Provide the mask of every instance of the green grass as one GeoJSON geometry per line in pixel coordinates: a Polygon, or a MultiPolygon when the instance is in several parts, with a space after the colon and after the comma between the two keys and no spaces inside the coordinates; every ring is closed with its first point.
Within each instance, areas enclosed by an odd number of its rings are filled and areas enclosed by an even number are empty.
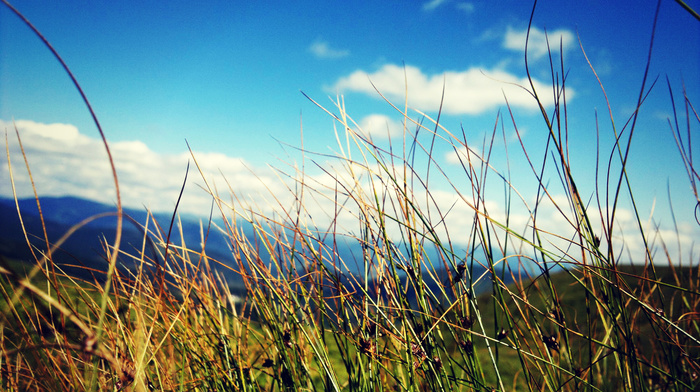
{"type": "MultiPolygon", "coordinates": [[[[317,165],[327,176],[324,181],[296,166],[280,172],[291,195],[272,194],[268,206],[253,206],[231,188],[228,196],[208,187],[236,262],[227,266],[209,257],[204,249],[185,245],[172,222],[141,222],[146,234],[141,251],[120,250],[120,237],[103,245],[109,268],[93,281],[66,276],[52,260],[52,249],[62,241],[35,248],[29,270],[18,270],[18,264],[2,260],[2,321],[0,328],[0,389],[8,391],[72,390],[80,391],[337,390],[507,390],[540,391],[697,390],[700,386],[699,267],[680,267],[657,232],[645,230],[638,210],[632,212],[638,223],[638,232],[624,234],[644,244],[636,269],[625,265],[615,223],[621,197],[644,191],[630,188],[625,169],[637,111],[621,130],[610,117],[616,144],[598,146],[615,161],[599,168],[608,187],[582,196],[568,157],[568,124],[564,65],[552,65],[552,91],[531,91],[541,109],[543,130],[549,134],[548,148],[540,158],[527,154],[539,196],[536,206],[527,206],[509,180],[509,172],[497,172],[490,164],[494,143],[488,141],[464,162],[461,177],[447,176],[431,153],[433,143],[444,143],[457,151],[467,147],[464,137],[445,129],[436,119],[392,105],[406,120],[404,145],[389,150],[363,135],[339,99],[328,112],[336,121],[340,153],[331,166],[317,165]],[[444,220],[449,212],[437,201],[440,183],[458,193],[472,226],[467,232],[453,233],[444,220]],[[216,269],[229,268],[241,275],[247,294],[241,301],[216,269]],[[545,205],[554,206],[566,223],[554,232],[537,213],[545,205]],[[517,205],[529,213],[528,229],[513,226],[508,212],[517,205]],[[349,241],[363,251],[352,260],[341,258],[336,244],[349,241]],[[473,285],[492,278],[488,293],[471,296],[473,285]],[[501,200],[505,216],[493,216],[486,201],[501,200]],[[554,110],[546,110],[537,97],[547,94],[556,97],[554,110]],[[309,218],[318,206],[327,206],[328,220],[309,218]],[[238,225],[244,221],[255,229],[255,237],[245,236],[238,225]],[[561,182],[552,186],[540,174],[545,168],[561,182]],[[477,265],[485,267],[492,276],[473,276],[477,265]],[[466,248],[451,241],[456,235],[470,240],[466,248]],[[338,226],[347,221],[354,222],[351,231],[338,226]],[[131,269],[117,268],[120,261],[135,266],[131,269]],[[446,268],[452,276],[446,280],[439,274],[446,268]],[[359,266],[359,274],[351,274],[351,265],[359,266]],[[599,200],[614,200],[607,207],[599,200]]],[[[693,189],[699,179],[688,146],[700,120],[690,100],[684,95],[684,113],[673,112],[688,129],[671,126],[669,137],[676,137],[693,189]]],[[[504,120],[518,126],[510,109],[499,115],[491,139],[500,138],[504,120]]],[[[310,159],[328,157],[303,151],[310,159]]],[[[122,230],[121,201],[117,229],[122,230]]],[[[649,88],[642,82],[640,98],[649,88]]]]}

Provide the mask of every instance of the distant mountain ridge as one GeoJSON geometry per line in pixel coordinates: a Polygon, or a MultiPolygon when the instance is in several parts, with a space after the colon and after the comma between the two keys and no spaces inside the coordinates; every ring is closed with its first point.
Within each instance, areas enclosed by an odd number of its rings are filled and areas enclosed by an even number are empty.
{"type": "MultiPolygon", "coordinates": [[[[43,216],[48,221],[65,224],[75,224],[90,216],[110,212],[116,212],[116,206],[111,206],[97,202],[72,196],[64,197],[41,197],[40,202],[43,216]]],[[[38,215],[38,209],[36,200],[32,198],[18,200],[19,209],[23,214],[38,215]]],[[[140,215],[145,216],[145,212],[132,209],[124,209],[125,213],[136,218],[140,215]]],[[[15,213],[16,213],[14,200],[10,199],[0,199],[0,206],[11,205],[15,213]]],[[[103,219],[95,221],[94,225],[106,226],[114,224],[103,219]]]]}
{"type": "MultiPolygon", "coordinates": [[[[100,240],[104,239],[111,244],[116,234],[116,216],[99,218],[75,232],[54,256],[54,260],[60,264],[69,264],[105,270],[107,265],[100,240]]],[[[76,197],[41,197],[40,202],[49,240],[54,243],[74,225],[91,216],[104,213],[116,212],[116,207],[76,197]]],[[[0,198],[0,255],[19,260],[33,260],[25,240],[14,199],[0,198]]],[[[18,200],[24,225],[33,243],[40,249],[46,249],[43,237],[43,232],[35,198],[18,200]]],[[[224,235],[212,228],[206,244],[206,253],[218,261],[234,264],[234,258],[224,235]]],[[[143,241],[143,232],[126,218],[123,225],[121,250],[134,253],[141,248],[143,241]]],[[[200,242],[200,222],[190,217],[185,217],[180,220],[187,245],[196,249],[200,242]]],[[[343,259],[347,265],[352,265],[353,261],[362,257],[362,250],[359,244],[349,243],[337,249],[337,256],[343,259]]],[[[145,224],[147,217],[147,210],[125,208],[124,213],[140,224],[145,224]]],[[[241,287],[242,283],[240,276],[225,268],[220,268],[230,285],[241,287]]],[[[154,216],[166,233],[173,215],[159,213],[154,216]]],[[[251,226],[244,222],[239,222],[239,227],[249,239],[253,239],[255,234],[251,226]]],[[[448,282],[448,276],[455,272],[443,269],[436,272],[441,283],[448,282]]],[[[180,243],[179,230],[174,226],[171,241],[176,244],[180,243]]],[[[425,276],[423,281],[437,290],[438,283],[425,276]]],[[[69,271],[78,275],[85,273],[84,268],[75,267],[69,271]]],[[[474,266],[474,275],[481,275],[485,270],[479,266],[474,266]]],[[[489,285],[481,285],[479,291],[485,290],[489,285]]],[[[266,264],[266,255],[259,255],[266,264]]],[[[360,270],[349,273],[359,274],[360,270]]],[[[369,282],[371,286],[377,282],[369,282]]],[[[404,283],[407,278],[402,276],[404,283]]]]}
{"type": "MultiPolygon", "coordinates": [[[[111,213],[115,214],[94,220],[75,232],[54,256],[55,261],[62,264],[75,264],[98,268],[106,264],[100,240],[103,239],[112,244],[116,235],[116,207],[76,197],[43,197],[39,199],[49,242],[54,243],[72,227],[87,218],[98,214],[111,213]]],[[[14,199],[0,198],[0,254],[10,258],[21,260],[32,260],[32,256],[23,233],[23,223],[32,243],[39,249],[46,249],[38,207],[35,199],[20,199],[16,205],[14,199]],[[22,222],[17,213],[17,204],[22,215],[22,222]]],[[[140,249],[143,239],[143,230],[138,226],[146,223],[147,211],[125,208],[123,213],[134,220],[138,225],[134,224],[130,219],[124,219],[121,250],[140,249]]],[[[232,258],[222,235],[211,235],[207,242],[207,252],[223,261],[232,258]]],[[[181,219],[186,241],[192,245],[200,243],[199,234],[199,222],[189,219],[181,219]]],[[[168,230],[171,216],[164,214],[155,214],[155,218],[164,230],[168,230]]],[[[179,231],[174,231],[173,240],[179,237],[179,231]]]]}

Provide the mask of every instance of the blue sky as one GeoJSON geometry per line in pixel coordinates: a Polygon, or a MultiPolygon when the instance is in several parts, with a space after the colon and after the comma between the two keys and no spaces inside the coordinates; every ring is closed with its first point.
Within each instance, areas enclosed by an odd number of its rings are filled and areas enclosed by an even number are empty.
{"type": "MultiPolygon", "coordinates": [[[[525,145],[537,157],[547,138],[541,117],[523,91],[503,82],[525,83],[524,36],[533,4],[521,1],[479,2],[436,0],[423,2],[208,2],[174,1],[159,3],[124,1],[17,1],[13,3],[49,40],[71,68],[91,102],[110,141],[120,150],[126,202],[161,209],[171,208],[184,172],[185,138],[210,168],[230,173],[247,192],[256,179],[249,168],[265,181],[275,178],[263,168],[289,159],[279,142],[299,147],[302,123],[305,149],[325,153],[338,150],[331,118],[302,95],[301,91],[334,112],[331,100],[342,94],[349,115],[380,142],[388,125],[400,140],[402,118],[366,83],[369,79],[394,103],[403,106],[406,75],[409,107],[435,117],[445,82],[442,125],[459,135],[464,127],[468,142],[476,146],[492,130],[499,109],[504,113],[504,92],[511,103],[525,145]]],[[[577,36],[606,88],[618,128],[622,126],[634,110],[646,62],[656,2],[612,2],[591,0],[574,2],[540,1],[534,16],[529,56],[532,75],[545,94],[552,77],[542,38],[545,30],[556,47],[561,39],[568,78],[571,158],[589,196],[594,191],[595,109],[598,113],[604,156],[610,152],[610,121],[600,88],[584,58],[577,36]]],[[[96,140],[97,132],[75,88],[46,48],[5,6],[0,7],[0,120],[8,130],[13,119],[30,135],[42,135],[25,140],[36,154],[33,166],[44,181],[39,188],[43,194],[79,194],[106,202],[109,179],[97,178],[101,165],[96,140]]],[[[692,224],[693,199],[666,122],[671,110],[666,80],[667,76],[679,99],[683,82],[691,99],[700,99],[700,24],[674,2],[665,0],[661,7],[649,77],[660,78],[644,106],[632,148],[632,181],[638,188],[646,212],[657,202],[662,218],[668,202],[667,184],[683,217],[692,224]]],[[[517,153],[511,157],[511,173],[531,195],[532,181],[527,167],[517,153]]],[[[448,172],[460,170],[450,163],[449,145],[439,145],[436,151],[448,172]]],[[[505,116],[509,151],[517,151],[512,125],[505,116]]],[[[499,153],[493,164],[505,169],[504,155],[499,153]]],[[[0,180],[9,180],[5,162],[0,180]]],[[[9,195],[9,187],[2,185],[2,196],[9,195]]]]}

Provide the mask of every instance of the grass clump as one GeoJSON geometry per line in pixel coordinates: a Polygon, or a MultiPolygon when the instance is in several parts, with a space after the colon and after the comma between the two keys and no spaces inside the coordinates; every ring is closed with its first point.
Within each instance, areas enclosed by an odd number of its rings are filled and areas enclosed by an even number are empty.
{"type": "MultiPolygon", "coordinates": [[[[507,172],[498,172],[491,163],[496,139],[504,135],[506,122],[519,129],[511,108],[498,114],[490,139],[477,149],[426,114],[391,105],[405,120],[402,150],[371,140],[350,117],[341,98],[327,111],[336,121],[340,153],[327,165],[318,165],[323,176],[308,175],[303,166],[280,171],[290,195],[272,194],[268,207],[258,209],[229,187],[230,197],[223,196],[203,178],[220,219],[203,228],[199,248],[176,240],[177,213],[166,229],[152,218],[138,224],[144,234],[140,249],[121,250],[119,238],[104,242],[105,269],[91,271],[93,279],[66,274],[51,256],[64,239],[34,249],[33,269],[21,272],[17,264],[2,259],[2,318],[0,326],[0,389],[11,391],[52,390],[189,390],[589,390],[696,390],[700,384],[699,265],[674,259],[665,243],[642,225],[639,211],[632,211],[640,229],[632,235],[643,245],[642,260],[630,267],[615,233],[619,201],[626,193],[633,202],[636,191],[627,182],[628,149],[647,88],[643,82],[637,110],[621,130],[610,115],[615,142],[609,149],[609,165],[598,168],[611,185],[592,194],[598,208],[592,207],[576,182],[569,156],[565,69],[551,62],[553,110],[546,109],[540,98],[546,93],[527,86],[541,109],[543,129],[549,134],[547,148],[538,161],[522,147],[533,174],[538,196],[532,207],[517,192],[507,172]],[[449,176],[433,154],[435,143],[444,143],[459,153],[463,173],[449,176]],[[211,258],[206,251],[207,237],[218,232],[226,236],[235,263],[230,264],[211,258]],[[539,214],[544,207],[553,209],[565,224],[555,232],[539,214]],[[469,229],[455,234],[449,222],[455,211],[465,211],[469,229]],[[240,275],[246,293],[235,292],[222,276],[226,268],[240,275]],[[525,228],[514,224],[509,211],[523,207],[529,218],[525,228]],[[444,185],[456,195],[447,207],[437,184],[444,185]],[[559,185],[548,185],[544,173],[556,174],[559,185]],[[501,200],[503,214],[494,214],[493,200],[501,200]],[[246,234],[242,226],[253,227],[254,235],[246,234]]],[[[682,97],[686,121],[669,122],[699,202],[690,144],[691,129],[700,121],[688,96],[682,97]]],[[[119,202],[116,213],[120,233],[123,213],[119,202]]]]}

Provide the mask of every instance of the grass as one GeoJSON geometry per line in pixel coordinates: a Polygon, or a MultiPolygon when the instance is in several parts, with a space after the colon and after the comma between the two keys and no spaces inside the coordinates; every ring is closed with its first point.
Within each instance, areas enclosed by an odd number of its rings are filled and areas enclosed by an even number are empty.
{"type": "MultiPolygon", "coordinates": [[[[579,190],[569,158],[566,84],[564,62],[552,65],[552,91],[531,91],[541,110],[543,126],[549,134],[548,147],[539,160],[524,151],[539,193],[535,206],[528,206],[509,180],[509,172],[497,172],[491,164],[495,138],[501,138],[505,120],[519,129],[510,108],[498,116],[490,141],[462,156],[463,176],[448,176],[433,157],[433,144],[445,143],[457,152],[468,148],[464,134],[454,134],[424,113],[413,119],[408,110],[388,103],[405,118],[405,135],[401,149],[380,145],[362,133],[339,98],[328,112],[336,121],[340,152],[329,165],[318,165],[326,177],[308,176],[303,166],[279,171],[294,201],[291,207],[284,195],[272,194],[264,209],[248,203],[231,186],[228,197],[208,188],[223,225],[202,227],[202,246],[187,245],[177,231],[177,213],[170,222],[140,221],[145,234],[140,251],[121,251],[119,238],[104,242],[105,271],[93,271],[95,280],[72,278],[52,261],[52,253],[62,240],[33,247],[32,269],[2,259],[2,320],[0,326],[0,388],[9,391],[74,390],[150,391],[261,390],[566,390],[605,391],[630,390],[698,390],[700,367],[700,268],[689,259],[684,266],[667,251],[670,245],[644,227],[639,211],[633,210],[639,232],[624,234],[643,243],[643,260],[634,267],[627,266],[616,231],[620,200],[641,191],[630,187],[625,169],[638,111],[620,128],[610,115],[615,144],[598,148],[610,154],[609,162],[597,168],[608,188],[595,190],[592,205],[579,190]],[[469,232],[453,233],[435,183],[451,187],[472,223],[469,232]],[[224,265],[206,254],[206,239],[217,232],[227,237],[236,264],[224,265]],[[220,272],[225,267],[241,275],[247,293],[242,298],[230,288],[220,272]],[[538,214],[548,205],[567,223],[554,232],[538,214]],[[530,216],[527,229],[516,227],[508,212],[522,204],[530,216]],[[339,249],[347,243],[362,251],[349,260],[339,249]],[[505,217],[492,214],[490,200],[502,200],[505,217]],[[547,93],[556,98],[554,108],[547,111],[539,98],[547,93]],[[473,287],[490,280],[486,294],[475,295],[473,287]],[[256,229],[254,237],[243,235],[242,221],[256,229]],[[469,238],[469,247],[456,246],[455,235],[469,238]],[[552,173],[561,182],[550,186],[543,174],[552,173]],[[317,206],[326,206],[326,220],[317,216],[317,206]],[[343,222],[353,222],[351,231],[342,227],[343,222]],[[564,193],[565,201],[551,196],[564,193]]],[[[689,98],[685,95],[668,134],[676,138],[696,200],[698,175],[693,166],[690,137],[700,120],[689,98]]],[[[645,80],[640,87],[639,110],[649,89],[645,80]]],[[[117,209],[119,233],[123,219],[120,201],[117,209]]],[[[307,157],[329,158],[301,149],[307,157]]]]}

